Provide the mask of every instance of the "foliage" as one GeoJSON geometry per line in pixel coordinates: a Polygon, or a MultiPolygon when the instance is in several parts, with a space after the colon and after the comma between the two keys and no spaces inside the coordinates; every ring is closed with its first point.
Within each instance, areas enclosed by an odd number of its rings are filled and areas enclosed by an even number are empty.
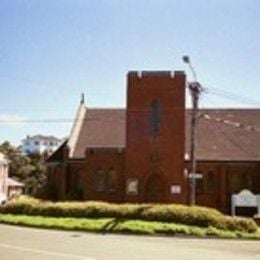
{"type": "Polygon", "coordinates": [[[19,199],[7,203],[6,205],[0,207],[0,213],[20,214],[46,216],[66,217],[85,218],[105,218],[128,219],[134,219],[150,221],[157,221],[167,223],[175,223],[201,227],[212,227],[223,230],[230,231],[250,232],[252,233],[256,231],[258,227],[252,219],[232,217],[228,217],[224,215],[217,210],[203,207],[193,207],[181,205],[176,205],[172,204],[168,205],[150,204],[116,204],[101,202],[58,202],[42,201],[33,199],[19,199]]]}
{"type": "Polygon", "coordinates": [[[60,218],[36,216],[16,215],[4,214],[0,214],[0,223],[3,223],[15,225],[29,226],[33,227],[55,229],[82,231],[105,233],[120,233],[141,234],[145,234],[149,235],[156,234],[179,235],[188,236],[205,237],[234,238],[255,239],[260,240],[260,232],[251,233],[241,232],[234,232],[218,229],[214,227],[199,227],[187,225],[170,223],[156,222],[137,220],[128,220],[109,218],[88,219],[86,218],[60,218]]]}
{"type": "Polygon", "coordinates": [[[0,152],[3,153],[10,162],[9,169],[9,176],[25,184],[25,192],[28,194],[33,194],[44,184],[45,180],[45,172],[46,172],[44,164],[45,155],[36,154],[24,155],[21,153],[19,149],[13,146],[9,142],[5,142],[0,145],[0,152]]]}

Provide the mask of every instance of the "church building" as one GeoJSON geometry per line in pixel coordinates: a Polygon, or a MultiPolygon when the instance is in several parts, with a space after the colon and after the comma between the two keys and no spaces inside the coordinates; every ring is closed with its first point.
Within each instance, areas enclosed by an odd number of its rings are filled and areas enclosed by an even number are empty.
{"type": "MultiPolygon", "coordinates": [[[[126,108],[119,109],[107,108],[97,109],[87,107],[82,97],[69,138],[47,159],[47,185],[49,198],[56,200],[98,200],[118,203],[127,202],[141,203],[146,202],[189,204],[190,140],[190,131],[191,111],[185,106],[185,93],[187,89],[186,74],[181,71],[144,71],[138,72],[132,71],[127,74],[127,97],[126,108]]],[[[226,213],[230,213],[231,195],[239,192],[243,189],[247,189],[256,194],[260,192],[260,109],[200,109],[198,118],[196,155],[198,160],[196,179],[196,204],[214,207],[226,213]]]]}

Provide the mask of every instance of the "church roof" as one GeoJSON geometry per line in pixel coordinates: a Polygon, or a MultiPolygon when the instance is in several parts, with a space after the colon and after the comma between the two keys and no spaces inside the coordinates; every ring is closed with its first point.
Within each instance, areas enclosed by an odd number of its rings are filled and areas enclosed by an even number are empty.
{"type": "MultiPolygon", "coordinates": [[[[260,109],[202,109],[200,111],[201,117],[199,118],[198,129],[198,142],[197,149],[198,159],[205,160],[240,161],[260,161],[260,109]]],[[[190,149],[190,111],[186,111],[186,152],[189,153],[190,149]]]]}
{"type": "Polygon", "coordinates": [[[85,117],[78,135],[77,141],[75,144],[74,154],[71,156],[76,158],[83,157],[87,147],[96,148],[121,148],[125,147],[126,143],[126,109],[86,109],[85,117]]]}
{"type": "MultiPolygon", "coordinates": [[[[197,156],[198,160],[221,161],[260,161],[260,109],[203,109],[199,111],[200,115],[198,123],[197,156]]],[[[126,146],[126,109],[93,109],[85,108],[84,117],[77,132],[77,135],[73,137],[75,140],[72,148],[73,152],[70,154],[70,158],[84,158],[85,148],[122,148],[126,146]]],[[[191,115],[190,110],[186,110],[186,137],[185,144],[186,154],[189,154],[190,148],[190,123],[191,115]]]]}

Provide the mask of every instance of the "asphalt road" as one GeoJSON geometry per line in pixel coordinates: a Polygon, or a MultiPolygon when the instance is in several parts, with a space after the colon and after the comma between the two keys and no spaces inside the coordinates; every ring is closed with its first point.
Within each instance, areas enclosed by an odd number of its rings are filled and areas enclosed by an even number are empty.
{"type": "Polygon", "coordinates": [[[67,260],[65,259],[76,260],[134,260],[172,259],[185,260],[201,259],[206,260],[230,260],[235,259],[237,260],[260,259],[260,241],[227,240],[205,239],[190,239],[166,237],[158,237],[114,235],[106,234],[106,235],[75,232],[71,232],[47,230],[42,230],[30,228],[24,228],[4,225],[0,225],[0,260],[31,260],[29,259],[37,260],[67,260]]]}

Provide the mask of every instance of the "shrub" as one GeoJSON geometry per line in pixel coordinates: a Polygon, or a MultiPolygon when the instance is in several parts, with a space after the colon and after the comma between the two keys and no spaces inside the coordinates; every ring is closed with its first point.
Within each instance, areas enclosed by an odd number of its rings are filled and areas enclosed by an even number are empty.
{"type": "Polygon", "coordinates": [[[258,227],[252,219],[228,217],[216,210],[204,207],[179,205],[169,204],[165,205],[159,204],[116,204],[101,202],[95,202],[91,201],[85,202],[53,202],[27,198],[21,198],[7,203],[6,205],[0,207],[0,213],[20,214],[29,215],[49,216],[58,217],[92,218],[107,218],[132,219],[154,221],[169,223],[175,223],[201,227],[213,227],[219,229],[231,231],[249,232],[253,232],[257,231],[258,227]]]}

